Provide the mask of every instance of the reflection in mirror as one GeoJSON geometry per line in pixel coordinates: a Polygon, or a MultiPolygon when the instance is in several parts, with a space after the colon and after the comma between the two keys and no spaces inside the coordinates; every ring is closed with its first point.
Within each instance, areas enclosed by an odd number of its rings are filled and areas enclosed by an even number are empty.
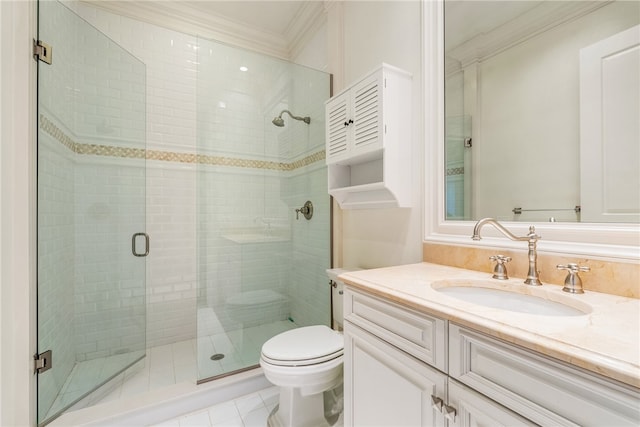
{"type": "Polygon", "coordinates": [[[508,221],[535,222],[539,221],[640,223],[640,1],[454,1],[445,0],[445,96],[446,220],[477,220],[486,216],[508,221]]]}

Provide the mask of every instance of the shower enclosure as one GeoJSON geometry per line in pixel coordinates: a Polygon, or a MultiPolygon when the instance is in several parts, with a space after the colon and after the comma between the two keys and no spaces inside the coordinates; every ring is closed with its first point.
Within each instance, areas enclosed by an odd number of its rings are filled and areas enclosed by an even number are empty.
{"type": "Polygon", "coordinates": [[[38,65],[38,352],[44,354],[38,379],[38,424],[46,424],[64,412],[111,399],[130,399],[149,391],[187,381],[193,384],[257,366],[261,345],[274,334],[299,326],[330,323],[330,289],[325,271],[330,265],[330,203],[324,159],[324,101],[329,98],[330,75],[281,60],[100,11],[83,2],[70,4],[76,13],[57,1],[40,2],[39,38],[50,46],[53,62],[38,65]],[[309,200],[313,206],[313,216],[300,214],[309,200]],[[112,37],[98,31],[78,14],[112,37]]]}
{"type": "Polygon", "coordinates": [[[198,380],[203,381],[258,365],[261,345],[277,333],[299,326],[330,323],[330,290],[325,271],[329,267],[330,201],[326,188],[327,176],[324,161],[324,101],[330,97],[330,76],[325,73],[259,54],[200,39],[198,49],[197,107],[197,144],[198,160],[197,193],[197,259],[198,267],[197,338],[198,380]],[[313,205],[313,216],[309,219],[296,213],[309,200],[313,205]]]}
{"type": "Polygon", "coordinates": [[[38,423],[46,423],[108,381],[120,375],[145,355],[145,257],[148,247],[145,241],[145,65],[58,2],[39,2],[39,39],[50,45],[51,63],[39,61],[38,68],[38,353],[43,354],[38,382],[38,423]]]}

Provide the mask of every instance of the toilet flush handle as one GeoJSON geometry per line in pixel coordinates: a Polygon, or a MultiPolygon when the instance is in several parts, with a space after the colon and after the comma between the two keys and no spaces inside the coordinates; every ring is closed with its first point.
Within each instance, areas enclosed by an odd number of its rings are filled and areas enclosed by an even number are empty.
{"type": "MultiPolygon", "coordinates": [[[[329,280],[329,285],[336,289],[338,288],[338,284],[332,280],[329,280]]],[[[338,291],[339,295],[343,295],[343,290],[340,290],[338,291]]]]}

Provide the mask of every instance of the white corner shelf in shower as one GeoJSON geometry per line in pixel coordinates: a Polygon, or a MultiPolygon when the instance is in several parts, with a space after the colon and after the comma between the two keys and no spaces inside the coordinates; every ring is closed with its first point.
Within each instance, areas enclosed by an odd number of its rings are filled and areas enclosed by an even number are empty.
{"type": "Polygon", "coordinates": [[[245,227],[229,228],[223,231],[222,238],[234,243],[239,244],[268,243],[277,243],[290,241],[290,230],[285,227],[275,226],[270,228],[256,227],[245,227]]]}
{"type": "Polygon", "coordinates": [[[232,242],[240,244],[261,243],[271,243],[286,242],[291,239],[275,235],[261,234],[229,234],[227,235],[223,235],[223,239],[224,238],[232,242]]]}
{"type": "Polygon", "coordinates": [[[326,162],[328,166],[328,190],[343,209],[363,209],[412,206],[411,184],[412,146],[411,88],[412,78],[410,73],[387,64],[383,64],[326,102],[326,162]]]}

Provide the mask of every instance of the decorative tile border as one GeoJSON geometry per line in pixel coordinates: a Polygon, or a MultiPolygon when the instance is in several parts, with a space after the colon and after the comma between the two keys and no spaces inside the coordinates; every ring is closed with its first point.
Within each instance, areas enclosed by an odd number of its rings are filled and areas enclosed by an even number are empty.
{"type": "Polygon", "coordinates": [[[77,143],[69,137],[53,123],[42,114],[39,116],[40,128],[42,129],[66,147],[75,153],[77,143]]]}
{"type": "Polygon", "coordinates": [[[446,176],[464,175],[464,167],[459,167],[455,168],[450,168],[446,170],[446,176]]]}
{"type": "Polygon", "coordinates": [[[174,152],[157,150],[149,150],[138,148],[132,148],[95,144],[84,144],[76,142],[41,113],[39,117],[40,128],[66,147],[77,154],[104,156],[124,158],[133,158],[183,163],[192,163],[208,165],[284,171],[292,171],[312,164],[325,159],[326,155],[324,149],[298,160],[289,163],[206,155],[174,152]]]}

